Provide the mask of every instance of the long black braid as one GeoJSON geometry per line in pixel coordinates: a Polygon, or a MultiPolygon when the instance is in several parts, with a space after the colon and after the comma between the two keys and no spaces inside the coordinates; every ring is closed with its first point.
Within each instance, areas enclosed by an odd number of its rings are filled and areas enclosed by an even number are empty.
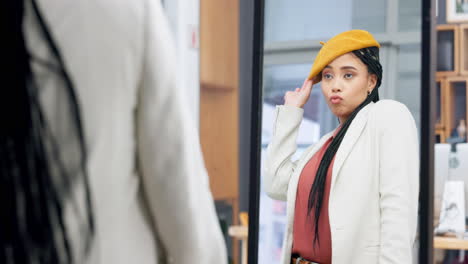
{"type": "Polygon", "coordinates": [[[0,263],[11,264],[46,264],[73,263],[76,257],[65,215],[66,207],[76,201],[72,186],[82,182],[85,191],[84,200],[86,215],[79,227],[84,249],[88,252],[94,232],[94,225],[89,186],[86,169],[86,148],[78,101],[74,86],[58,47],[50,32],[35,0],[0,1],[0,34],[5,37],[1,42],[3,54],[0,63],[0,70],[2,74],[2,93],[0,107],[0,200],[2,204],[0,211],[0,263]],[[64,84],[58,86],[56,95],[64,95],[61,101],[66,108],[62,115],[71,129],[66,136],[68,151],[72,151],[75,155],[65,157],[57,137],[48,121],[40,101],[40,87],[36,83],[31,64],[34,60],[27,47],[23,30],[26,7],[30,7],[39,31],[51,54],[49,68],[64,84]]]}
{"type": "Polygon", "coordinates": [[[377,77],[377,82],[375,87],[363,102],[354,110],[346,121],[342,125],[336,136],[333,139],[326,151],[319,165],[308,199],[308,215],[310,216],[313,210],[315,229],[315,237],[313,243],[314,247],[319,240],[318,230],[320,214],[322,206],[327,172],[330,165],[347,131],[353,120],[360,110],[371,102],[377,102],[379,99],[378,88],[381,84],[382,78],[382,67],[379,61],[379,51],[378,47],[370,47],[352,51],[367,67],[370,74],[375,74],[377,77]]]}

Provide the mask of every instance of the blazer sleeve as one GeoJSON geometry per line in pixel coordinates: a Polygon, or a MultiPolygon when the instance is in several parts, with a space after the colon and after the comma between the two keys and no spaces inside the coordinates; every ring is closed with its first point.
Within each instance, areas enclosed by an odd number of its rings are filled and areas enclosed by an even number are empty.
{"type": "Polygon", "coordinates": [[[272,139],[267,148],[267,154],[264,166],[264,185],[266,192],[271,198],[285,201],[287,197],[288,184],[291,176],[297,164],[291,160],[291,158],[297,150],[297,146],[296,141],[299,127],[303,117],[304,110],[301,108],[285,105],[276,106],[276,112],[274,125],[272,139]]]}
{"type": "Polygon", "coordinates": [[[414,119],[406,106],[395,101],[387,100],[381,104],[376,118],[380,120],[379,131],[379,171],[381,220],[380,249],[379,264],[399,263],[411,263],[413,246],[416,235],[418,212],[419,174],[419,149],[417,130],[414,119]]]}
{"type": "Polygon", "coordinates": [[[205,263],[210,264],[227,263],[227,255],[224,240],[217,217],[199,142],[199,133],[189,111],[183,90],[176,85],[177,81],[175,60],[176,56],[168,23],[159,1],[148,0],[146,9],[142,83],[139,92],[139,99],[136,115],[138,158],[139,169],[142,179],[142,185],[158,239],[162,244],[170,263],[205,263]]]}

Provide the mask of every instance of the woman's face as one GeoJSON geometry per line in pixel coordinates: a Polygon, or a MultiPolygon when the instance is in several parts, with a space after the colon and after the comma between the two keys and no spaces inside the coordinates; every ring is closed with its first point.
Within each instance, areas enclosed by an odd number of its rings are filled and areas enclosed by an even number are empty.
{"type": "Polygon", "coordinates": [[[351,52],[338,57],[323,69],[321,85],[324,96],[329,107],[334,114],[340,119],[340,123],[345,122],[349,116],[366,98],[368,94],[375,86],[377,82],[377,78],[376,75],[368,73],[368,68],[362,61],[351,52]]]}

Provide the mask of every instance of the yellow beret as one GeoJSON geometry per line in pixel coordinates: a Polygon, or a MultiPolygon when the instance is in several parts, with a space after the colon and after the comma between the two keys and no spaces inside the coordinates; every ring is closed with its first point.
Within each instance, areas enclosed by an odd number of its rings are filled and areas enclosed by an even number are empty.
{"type": "Polygon", "coordinates": [[[319,74],[323,69],[325,67],[335,59],[340,56],[352,51],[368,47],[380,47],[380,45],[368,31],[362,30],[352,30],[343,32],[335,36],[325,43],[323,42],[319,42],[323,45],[322,47],[317,55],[309,75],[308,79],[312,80],[313,78],[317,76],[317,78],[314,82],[314,84],[321,81],[321,76],[317,74],[319,74]]]}

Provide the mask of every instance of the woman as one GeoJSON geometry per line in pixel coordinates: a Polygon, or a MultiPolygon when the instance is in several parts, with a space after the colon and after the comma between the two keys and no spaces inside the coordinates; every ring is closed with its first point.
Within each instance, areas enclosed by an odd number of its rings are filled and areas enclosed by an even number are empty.
{"type": "Polygon", "coordinates": [[[382,78],[382,68],[379,62],[379,44],[369,32],[361,30],[351,30],[337,35],[324,44],[319,52],[309,75],[302,87],[286,93],[285,104],[276,108],[276,118],[273,138],[268,147],[264,181],[268,193],[272,198],[287,201],[287,226],[284,241],[282,264],[297,263],[343,264],[348,263],[370,264],[381,263],[411,263],[413,244],[416,232],[419,183],[419,163],[417,131],[413,117],[403,104],[390,100],[379,100],[378,91],[382,78]],[[290,160],[296,150],[296,137],[303,114],[303,106],[307,102],[313,85],[320,81],[324,97],[329,107],[340,123],[337,128],[324,136],[314,145],[305,150],[300,159],[296,161],[290,160]]]}
{"type": "Polygon", "coordinates": [[[135,1],[115,0],[72,1],[52,0],[18,0],[0,2],[0,34],[4,36],[2,57],[0,61],[2,76],[0,158],[0,264],[62,264],[67,263],[112,264],[201,263],[227,263],[224,242],[217,218],[198,139],[198,132],[185,103],[183,90],[177,87],[175,56],[168,23],[160,2],[152,0],[135,1]]]}

